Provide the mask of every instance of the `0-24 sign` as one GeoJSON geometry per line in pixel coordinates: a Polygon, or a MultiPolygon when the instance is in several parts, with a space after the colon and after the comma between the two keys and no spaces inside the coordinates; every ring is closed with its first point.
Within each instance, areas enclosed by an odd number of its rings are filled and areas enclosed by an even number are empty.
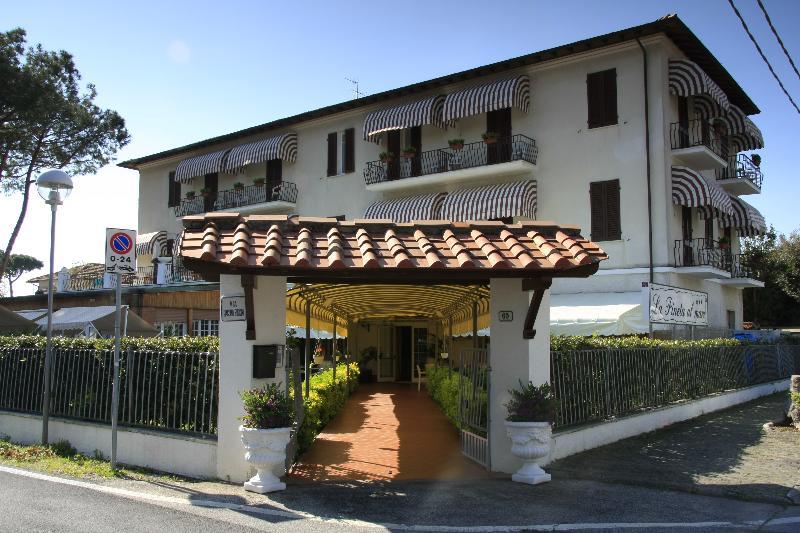
{"type": "Polygon", "coordinates": [[[106,232],[105,255],[105,272],[110,273],[124,274],[136,272],[136,231],[116,228],[107,228],[106,232]]]}

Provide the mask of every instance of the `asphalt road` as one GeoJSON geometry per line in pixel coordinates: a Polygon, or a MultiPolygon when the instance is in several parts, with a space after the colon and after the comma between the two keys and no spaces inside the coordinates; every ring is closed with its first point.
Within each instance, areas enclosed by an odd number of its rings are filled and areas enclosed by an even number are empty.
{"type": "Polygon", "coordinates": [[[47,480],[0,471],[0,532],[96,532],[163,531],[175,532],[260,531],[334,532],[410,530],[467,531],[520,531],[519,525],[534,525],[536,530],[553,530],[556,523],[560,530],[648,531],[753,531],[770,519],[762,531],[796,533],[800,528],[800,507],[790,507],[643,488],[583,481],[552,483],[533,488],[500,480],[476,487],[469,484],[442,485],[392,484],[381,488],[314,485],[306,487],[296,486],[255,507],[220,502],[218,508],[208,507],[210,496],[190,506],[185,499],[170,498],[157,493],[129,493],[116,487],[90,485],[82,482],[47,480]]]}

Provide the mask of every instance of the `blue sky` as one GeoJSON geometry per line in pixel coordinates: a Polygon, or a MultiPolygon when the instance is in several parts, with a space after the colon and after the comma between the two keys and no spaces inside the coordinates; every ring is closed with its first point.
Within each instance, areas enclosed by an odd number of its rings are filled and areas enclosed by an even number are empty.
{"type": "MultiPolygon", "coordinates": [[[[72,53],[85,81],[97,85],[99,105],[117,110],[126,120],[133,141],[118,155],[119,160],[148,154],[352,98],[352,87],[345,77],[359,80],[362,92],[373,93],[647,22],[676,12],[723,64],[763,111],[753,119],[763,132],[767,148],[762,151],[765,180],[762,194],[747,197],[781,233],[800,228],[796,160],[800,117],[783,95],[725,0],[665,1],[426,1],[411,0],[401,3],[339,1],[317,2],[198,1],[190,2],[12,2],[2,1],[2,31],[18,26],[27,30],[29,42],[72,53]]],[[[56,266],[101,260],[105,226],[136,228],[136,172],[108,166],[96,175],[77,177],[75,193],[60,211],[56,266]]],[[[800,104],[800,83],[771,34],[755,0],[735,1],[791,94],[800,104]]],[[[39,198],[34,198],[16,251],[47,259],[49,212],[39,198]]],[[[800,61],[800,2],[793,0],[763,0],[789,51],[800,61]]],[[[0,198],[0,238],[4,246],[16,216],[20,197],[0,198]]],[[[19,282],[16,292],[27,292],[19,282]]]]}

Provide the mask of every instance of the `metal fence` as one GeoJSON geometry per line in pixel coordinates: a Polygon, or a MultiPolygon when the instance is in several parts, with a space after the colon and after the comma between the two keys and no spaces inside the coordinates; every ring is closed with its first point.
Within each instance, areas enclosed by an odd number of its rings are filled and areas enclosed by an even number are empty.
{"type": "MultiPolygon", "coordinates": [[[[121,376],[119,424],[192,434],[215,435],[217,427],[218,383],[218,353],[161,352],[128,350],[121,353],[120,370],[121,376]]],[[[65,349],[53,349],[51,416],[105,423],[111,422],[111,387],[113,375],[113,350],[65,349]]],[[[44,349],[32,348],[0,349],[0,409],[35,414],[41,413],[44,360],[44,349]]]]}
{"type": "Polygon", "coordinates": [[[551,380],[557,402],[555,427],[562,428],[607,420],[717,393],[786,378],[800,371],[800,346],[772,345],[754,345],[729,347],[618,349],[551,352],[551,380]]]}

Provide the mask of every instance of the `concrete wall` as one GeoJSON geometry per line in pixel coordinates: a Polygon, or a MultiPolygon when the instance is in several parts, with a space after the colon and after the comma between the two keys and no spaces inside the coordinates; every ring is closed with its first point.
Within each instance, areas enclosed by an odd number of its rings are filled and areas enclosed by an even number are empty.
{"type": "MultiPolygon", "coordinates": [[[[119,428],[118,433],[118,447],[117,456],[120,463],[148,468],[198,478],[216,478],[217,444],[214,439],[205,439],[134,428],[119,428]]],[[[63,439],[67,440],[81,453],[90,456],[98,449],[106,457],[111,457],[111,426],[51,417],[49,427],[49,441],[53,443],[63,439]]],[[[15,442],[29,444],[41,442],[42,421],[40,416],[0,411],[0,435],[8,436],[15,442]]]]}

